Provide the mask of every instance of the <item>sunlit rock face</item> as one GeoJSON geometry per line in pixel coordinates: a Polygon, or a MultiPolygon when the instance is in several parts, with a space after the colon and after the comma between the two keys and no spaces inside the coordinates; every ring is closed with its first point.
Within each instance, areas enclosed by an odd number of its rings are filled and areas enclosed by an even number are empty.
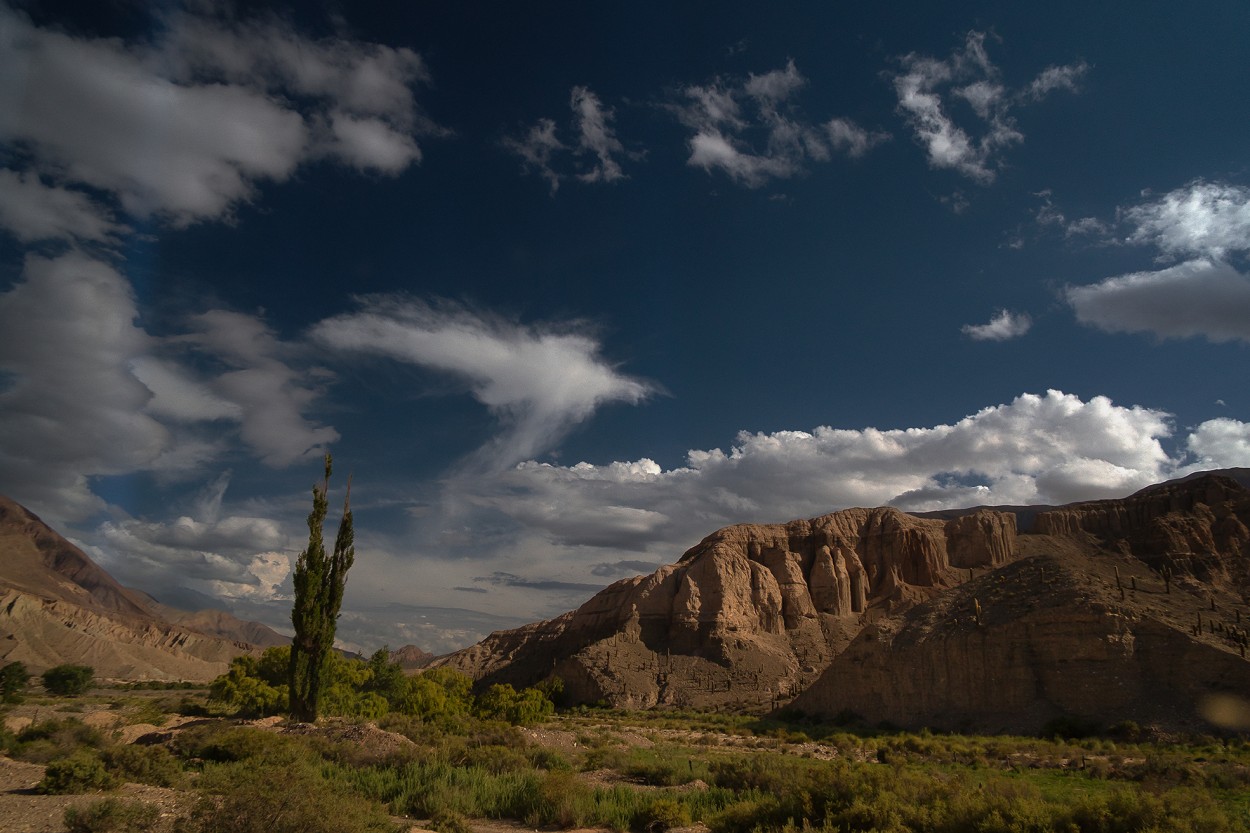
{"type": "Polygon", "coordinates": [[[620,581],[597,594],[579,609],[550,621],[499,634],[442,660],[484,681],[529,684],[554,673],[564,679],[569,696],[581,702],[603,701],[622,706],[685,705],[763,710],[785,701],[811,682],[870,620],[908,608],[967,579],[971,567],[986,568],[1009,561],[1015,554],[1015,516],[984,510],[950,521],[917,518],[891,508],[853,509],[778,525],[735,525],[716,532],[685,553],[680,560],[651,574],[620,581]]]}

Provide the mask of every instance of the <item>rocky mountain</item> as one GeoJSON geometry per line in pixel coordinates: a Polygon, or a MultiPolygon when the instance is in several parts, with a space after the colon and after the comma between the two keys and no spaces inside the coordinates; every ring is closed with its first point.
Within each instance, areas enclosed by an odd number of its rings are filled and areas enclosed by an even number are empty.
{"type": "Polygon", "coordinates": [[[1196,725],[1205,700],[1214,694],[1250,692],[1250,665],[1244,657],[1250,625],[1250,492],[1234,479],[1209,475],[1162,484],[1122,500],[1088,502],[1030,512],[1031,532],[1018,533],[1015,513],[983,509],[944,518],[917,518],[892,509],[855,509],[782,525],[729,527],[711,535],[669,567],[607,587],[580,608],[553,620],[494,634],[477,645],[439,660],[487,682],[532,683],[552,674],[562,677],[573,700],[633,707],[660,705],[766,709],[784,704],[826,716],[849,712],[906,726],[1031,730],[1060,715],[1077,715],[1110,723],[1128,719],[1171,725],[1196,725]]]}
{"type": "Polygon", "coordinates": [[[123,587],[84,553],[20,505],[0,495],[0,662],[22,661],[34,672],[65,662],[91,664],[101,677],[134,680],[209,680],[223,672],[234,655],[286,641],[279,634],[257,623],[245,623],[221,611],[182,612],[167,608],[141,592],[123,587]]]}
{"type": "Polygon", "coordinates": [[[439,660],[487,682],[532,683],[553,674],[561,676],[572,699],[585,702],[604,700],[627,708],[660,705],[764,709],[787,700],[812,683],[829,662],[850,643],[868,621],[906,609],[965,580],[970,569],[990,569],[1015,556],[1016,524],[1012,514],[983,511],[947,521],[915,518],[892,508],[848,510],[784,525],[739,525],[720,530],[656,573],[615,582],[578,609],[553,620],[494,634],[475,646],[439,660]]]}
{"type": "Polygon", "coordinates": [[[434,659],[435,655],[414,645],[406,645],[391,652],[390,657],[393,662],[398,662],[405,671],[413,671],[425,667],[434,659]]]}
{"type": "Polygon", "coordinates": [[[1034,533],[1020,538],[1021,559],[906,613],[867,628],[792,705],[828,716],[847,709],[874,720],[935,727],[1031,730],[1060,715],[1076,715],[1108,725],[1127,719],[1172,726],[1199,726],[1199,714],[1212,697],[1250,693],[1250,664],[1245,659],[1250,621],[1250,530],[1250,492],[1230,478],[1210,476],[1152,487],[1128,498],[1071,505],[1038,514],[1034,533]]]}

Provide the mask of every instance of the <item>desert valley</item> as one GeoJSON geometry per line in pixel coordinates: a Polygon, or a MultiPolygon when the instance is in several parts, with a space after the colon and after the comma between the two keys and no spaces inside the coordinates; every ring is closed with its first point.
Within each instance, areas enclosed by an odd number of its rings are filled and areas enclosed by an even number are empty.
{"type": "MultiPolygon", "coordinates": [[[[1152,784],[1160,798],[1149,829],[1241,829],[1247,820],[1245,738],[1250,725],[1250,478],[1245,470],[1225,470],[1159,484],[1125,498],[1054,506],[978,508],[916,515],[890,508],[852,509],[780,525],[737,525],[716,531],[655,573],[617,581],[562,617],[491,635],[470,648],[433,658],[413,646],[357,662],[361,692],[378,691],[375,712],[359,704],[303,730],[246,703],[225,680],[259,679],[287,638],[219,611],[182,612],[118,583],[77,548],[16,503],[0,500],[0,666],[18,663],[34,675],[65,664],[89,666],[101,684],[149,690],[147,695],[95,693],[82,723],[82,707],[53,698],[6,708],[11,763],[0,758],[10,791],[0,797],[5,830],[60,830],[61,821],[29,816],[78,806],[64,797],[34,796],[58,760],[39,750],[77,736],[126,781],[120,746],[135,744],[170,767],[158,785],[142,766],[129,773],[158,794],[150,825],[221,824],[220,802],[194,811],[184,772],[220,760],[238,768],[317,760],[393,773],[433,754],[449,774],[477,772],[489,763],[467,751],[447,757],[448,736],[523,750],[514,768],[531,773],[556,813],[495,808],[470,801],[372,787],[392,814],[358,811],[378,825],[401,824],[408,813],[441,831],[494,830],[509,823],[658,830],[704,824],[717,831],[774,829],[794,807],[742,809],[752,767],[779,767],[801,781],[823,778],[802,761],[849,760],[839,778],[857,782],[876,767],[962,791],[971,787],[949,768],[984,774],[979,788],[1002,798],[1004,774],[1029,769],[1087,779],[1092,766],[1113,783],[1152,784]],[[401,704],[379,681],[386,671],[393,687],[424,678],[463,699],[464,709],[401,704]],[[1198,783],[1225,826],[1181,826],[1171,788],[1198,783]],[[1199,754],[1191,780],[1146,776],[1141,768],[1212,742],[1225,751],[1199,754]],[[486,701],[505,689],[555,700],[560,710],[491,711],[486,701]],[[632,810],[572,810],[554,795],[563,791],[592,803],[612,794],[632,810]],[[215,744],[262,743],[244,734],[229,742],[212,734],[233,731],[270,736],[254,752],[221,752],[215,744]],[[180,707],[154,699],[165,688],[184,691],[180,707]],[[492,719],[504,736],[481,740],[492,719]],[[316,741],[312,752],[276,744],[316,741]],[[1203,772],[1233,781],[1218,787],[1203,772]]],[[[1025,778],[1049,820],[1011,829],[1059,829],[1053,796],[1067,793],[1086,803],[1129,799],[1066,784],[1044,788],[1025,778]]],[[[802,817],[839,829],[934,829],[911,817],[899,826],[852,822],[831,804],[802,817]]],[[[1148,829],[1123,820],[1108,828],[1077,822],[1077,829],[1148,829]]]]}

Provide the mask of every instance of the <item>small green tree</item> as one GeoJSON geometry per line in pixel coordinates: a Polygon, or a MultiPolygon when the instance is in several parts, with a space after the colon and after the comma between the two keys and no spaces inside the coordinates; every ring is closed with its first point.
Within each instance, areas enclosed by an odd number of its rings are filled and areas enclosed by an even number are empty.
{"type": "Polygon", "coordinates": [[[14,703],[21,702],[24,690],[30,678],[30,674],[23,663],[19,661],[15,661],[0,668],[0,698],[6,703],[14,703]]]}
{"type": "Polygon", "coordinates": [[[331,652],[347,574],[354,560],[354,536],[350,506],[350,477],[342,516],[332,554],[327,557],[323,541],[323,527],[328,507],[328,488],[332,467],[331,455],[325,455],[325,478],[320,486],[313,486],[313,508],[308,518],[309,536],[308,548],[299,555],[294,575],[294,600],[292,617],[295,633],[291,647],[289,674],[290,711],[292,719],[302,722],[316,722],[320,697],[325,685],[326,666],[331,652]]]}
{"type": "Polygon", "coordinates": [[[93,682],[94,670],[91,666],[68,664],[64,664],[49,669],[42,674],[43,685],[48,693],[61,696],[76,696],[86,692],[93,682]]]}

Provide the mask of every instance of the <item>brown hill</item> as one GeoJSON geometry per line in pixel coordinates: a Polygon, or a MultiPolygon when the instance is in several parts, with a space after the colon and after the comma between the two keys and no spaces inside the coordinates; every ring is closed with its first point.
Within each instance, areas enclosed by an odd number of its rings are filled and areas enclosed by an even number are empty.
{"type": "Polygon", "coordinates": [[[413,671],[427,666],[436,656],[414,645],[406,645],[391,652],[390,659],[394,662],[398,662],[405,671],[413,671]]]}
{"type": "Polygon", "coordinates": [[[604,701],[627,708],[660,705],[764,709],[788,699],[811,682],[871,619],[909,607],[966,579],[970,568],[988,568],[1013,558],[1016,538],[1014,516],[986,511],[947,521],[921,519],[887,508],[853,509],[782,525],[739,525],[720,530],[689,550],[676,565],[610,585],[578,609],[553,620],[494,634],[477,645],[439,660],[487,683],[531,684],[552,674],[561,676],[572,699],[583,702],[604,701]]]}
{"type": "Polygon", "coordinates": [[[1192,728],[1202,726],[1200,711],[1213,695],[1250,693],[1250,664],[1245,660],[1250,613],[1248,576],[1250,493],[1232,479],[1210,476],[1152,487],[1126,499],[1075,504],[1038,514],[1035,534],[1020,537],[1022,559],[864,632],[793,705],[806,711],[831,716],[845,710],[907,726],[1033,731],[1055,717],[1074,715],[1108,725],[1124,720],[1192,728]]]}
{"type": "Polygon", "coordinates": [[[502,633],[441,660],[483,681],[528,684],[553,674],[562,677],[573,700],[626,706],[677,705],[761,709],[786,703],[830,717],[846,710],[905,726],[1030,730],[1059,715],[1194,726],[1203,701],[1213,693],[1250,691],[1250,664],[1243,657],[1250,622],[1250,493],[1234,480],[1211,475],[1163,484],[1122,500],[1091,502],[1037,511],[1032,534],[1016,535],[1015,513],[983,510],[947,518],[918,518],[890,509],[856,509],[777,526],[733,526],[717,532],[657,573],[615,583],[575,610],[553,620],[502,633]],[[1203,632],[1193,632],[1201,613],[1203,632]]]}
{"type": "Polygon", "coordinates": [[[147,595],[123,587],[84,553],[20,505],[0,495],[0,662],[20,661],[35,672],[66,662],[93,665],[99,677],[120,679],[209,680],[223,672],[233,656],[255,649],[256,643],[236,637],[246,634],[271,642],[281,637],[261,624],[245,623],[217,610],[189,614],[162,607],[147,595]]]}

